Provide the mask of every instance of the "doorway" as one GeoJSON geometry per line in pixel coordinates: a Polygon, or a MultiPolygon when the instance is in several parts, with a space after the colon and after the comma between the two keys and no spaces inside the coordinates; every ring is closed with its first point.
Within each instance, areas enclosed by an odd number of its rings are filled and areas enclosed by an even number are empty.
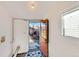
{"type": "Polygon", "coordinates": [[[19,55],[20,58],[21,56],[24,57],[48,57],[48,45],[49,35],[48,22],[49,24],[48,19],[42,20],[29,20],[17,18],[16,17],[13,21],[13,54],[18,55],[19,55]],[[23,55],[25,56],[22,56],[23,55]]]}
{"type": "Polygon", "coordinates": [[[46,20],[30,20],[29,23],[29,51],[27,55],[27,56],[34,57],[48,57],[48,38],[49,40],[48,35],[49,35],[48,31],[49,33],[48,28],[48,19],[44,19],[46,20]]]}

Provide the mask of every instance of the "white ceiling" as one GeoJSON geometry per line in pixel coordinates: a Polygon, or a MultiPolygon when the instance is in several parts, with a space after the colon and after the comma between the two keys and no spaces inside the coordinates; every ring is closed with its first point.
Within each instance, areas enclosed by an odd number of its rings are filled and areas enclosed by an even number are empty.
{"type": "Polygon", "coordinates": [[[8,2],[0,2],[0,6],[1,5],[9,12],[10,16],[14,17],[25,18],[32,18],[30,17],[35,18],[36,18],[40,17],[38,18],[45,17],[44,15],[49,11],[50,11],[51,8],[53,8],[52,12],[56,7],[55,6],[63,4],[69,4],[78,3],[76,2],[50,2],[52,1],[48,2],[35,2],[36,5],[37,3],[37,7],[34,9],[36,10],[34,10],[29,7],[31,4],[30,5],[31,2],[22,1],[16,2],[10,2],[6,1],[8,2]]]}

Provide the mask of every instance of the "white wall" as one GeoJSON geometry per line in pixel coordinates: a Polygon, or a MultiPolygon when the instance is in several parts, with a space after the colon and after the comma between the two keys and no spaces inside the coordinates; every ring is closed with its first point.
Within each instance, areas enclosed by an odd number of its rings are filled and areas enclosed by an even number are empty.
{"type": "Polygon", "coordinates": [[[55,5],[51,5],[53,6],[51,7],[50,8],[47,13],[46,12],[47,18],[48,18],[50,23],[49,24],[49,28],[50,32],[48,33],[50,33],[50,37],[49,42],[50,40],[49,45],[49,54],[50,56],[59,57],[74,57],[78,56],[79,58],[79,39],[70,37],[65,37],[61,35],[61,15],[62,13],[67,11],[75,7],[75,6],[79,6],[79,2],[74,2],[76,3],[72,2],[61,2],[55,5]]]}
{"type": "MultiPolygon", "coordinates": [[[[8,2],[3,4],[6,9],[7,11],[8,9],[8,11],[12,17],[16,17],[30,19],[38,19],[46,17],[49,19],[49,34],[50,32],[49,37],[49,56],[53,57],[52,56],[56,57],[54,56],[59,57],[57,56],[62,57],[77,56],[79,56],[79,39],[70,37],[63,37],[61,34],[61,14],[66,11],[78,5],[79,5],[79,2],[39,2],[38,5],[39,7],[35,10],[37,11],[34,11],[28,10],[27,6],[27,2],[8,2]]],[[[5,27],[4,25],[2,26],[0,25],[2,27],[6,29],[3,29],[2,30],[4,30],[3,33],[9,34],[8,35],[10,39],[11,35],[9,35],[11,30],[10,30],[11,28],[8,22],[11,22],[7,20],[11,20],[10,19],[6,14],[8,13],[4,12],[4,10],[0,7],[2,9],[0,9],[2,13],[0,13],[0,15],[3,17],[0,17],[1,18],[0,21],[1,23],[0,24],[4,24],[4,21],[3,20],[7,21],[5,22],[5,27]]],[[[1,54],[3,53],[0,53],[0,56],[6,56],[10,53],[7,53],[9,49],[10,48],[7,48],[11,45],[7,45],[10,43],[8,41],[6,45],[2,45],[4,46],[0,45],[1,46],[3,46],[0,48],[0,52],[3,52],[5,51],[5,53],[1,54]],[[7,46],[8,46],[8,47],[4,47],[7,46]],[[4,51],[3,50],[4,48],[4,51]]],[[[0,31],[1,33],[2,31],[1,30],[1,28],[0,31]]]]}
{"type": "Polygon", "coordinates": [[[4,8],[0,5],[0,36],[5,36],[6,38],[5,43],[4,41],[1,45],[0,43],[0,55],[1,57],[8,56],[9,56],[9,55],[11,52],[11,43],[10,45],[12,37],[11,34],[12,36],[11,31],[11,18],[6,9],[4,8]]]}

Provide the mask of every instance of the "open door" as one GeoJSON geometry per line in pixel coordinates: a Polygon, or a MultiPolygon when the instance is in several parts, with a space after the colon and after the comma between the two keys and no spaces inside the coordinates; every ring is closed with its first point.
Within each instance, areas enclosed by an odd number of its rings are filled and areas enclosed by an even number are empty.
{"type": "Polygon", "coordinates": [[[40,49],[43,54],[43,56],[48,57],[48,47],[49,35],[49,26],[48,28],[49,24],[48,19],[44,19],[46,20],[41,20],[41,25],[40,29],[41,27],[40,36],[40,49]]]}

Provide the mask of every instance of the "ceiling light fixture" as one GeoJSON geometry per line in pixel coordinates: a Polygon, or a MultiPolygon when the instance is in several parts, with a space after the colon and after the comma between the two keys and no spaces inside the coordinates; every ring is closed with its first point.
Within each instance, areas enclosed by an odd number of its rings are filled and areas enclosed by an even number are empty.
{"type": "Polygon", "coordinates": [[[35,3],[36,2],[32,1],[31,6],[32,9],[36,8],[35,7],[35,3]]]}
{"type": "Polygon", "coordinates": [[[32,10],[34,8],[34,4],[32,4],[32,10]]]}

